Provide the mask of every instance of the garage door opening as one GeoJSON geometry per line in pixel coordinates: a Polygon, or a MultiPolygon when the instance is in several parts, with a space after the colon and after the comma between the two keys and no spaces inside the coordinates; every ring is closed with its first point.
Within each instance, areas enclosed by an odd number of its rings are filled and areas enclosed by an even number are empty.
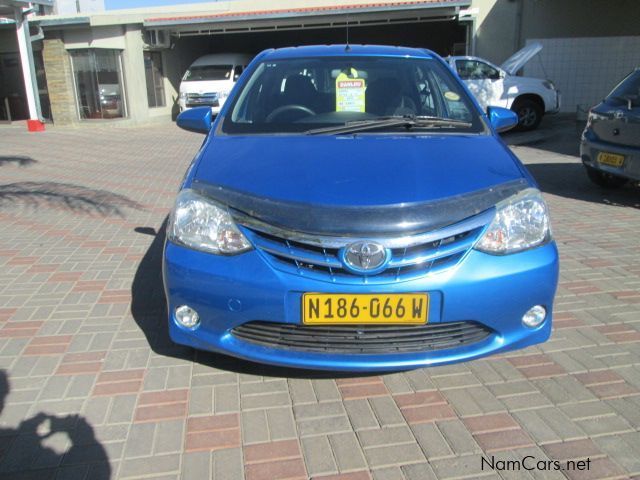
{"type": "MultiPolygon", "coordinates": [[[[175,48],[190,50],[196,42],[200,50],[207,50],[203,53],[225,53],[232,52],[256,54],[265,49],[318,44],[343,44],[347,42],[347,27],[334,27],[294,30],[290,29],[265,32],[230,33],[222,34],[185,36],[182,34],[174,39],[175,48]]],[[[467,25],[454,20],[441,20],[414,23],[388,24],[369,26],[350,26],[348,33],[349,42],[355,44],[374,44],[397,45],[430,49],[441,55],[465,54],[467,42],[467,25]]]]}

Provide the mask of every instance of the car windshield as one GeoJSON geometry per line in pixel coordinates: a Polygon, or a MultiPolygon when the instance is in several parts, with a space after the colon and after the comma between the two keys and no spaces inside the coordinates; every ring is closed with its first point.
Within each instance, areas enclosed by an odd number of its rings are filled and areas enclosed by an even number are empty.
{"type": "Polygon", "coordinates": [[[231,74],[233,67],[232,65],[202,65],[198,66],[193,66],[188,69],[183,78],[184,81],[198,81],[221,80],[227,80],[231,78],[231,74]]]}
{"type": "Polygon", "coordinates": [[[473,103],[452,73],[437,60],[429,58],[387,57],[348,57],[344,56],[267,60],[257,65],[234,100],[222,124],[222,132],[227,134],[278,133],[348,133],[353,125],[353,131],[408,131],[415,133],[442,131],[473,133],[484,132],[485,128],[473,103]],[[332,129],[341,125],[348,128],[332,129]],[[393,119],[407,119],[406,122],[393,119]]]}
{"type": "Polygon", "coordinates": [[[622,81],[618,86],[616,86],[607,99],[620,103],[628,103],[635,107],[640,106],[640,70],[636,70],[622,81]]]}

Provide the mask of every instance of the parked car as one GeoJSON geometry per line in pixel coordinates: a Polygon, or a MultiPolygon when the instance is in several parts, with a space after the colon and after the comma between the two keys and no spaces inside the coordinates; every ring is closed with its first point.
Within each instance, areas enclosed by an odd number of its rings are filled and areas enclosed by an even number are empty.
{"type": "Polygon", "coordinates": [[[496,133],[517,125],[517,116],[508,109],[491,106],[485,114],[461,82],[437,54],[417,48],[336,45],[267,50],[254,59],[213,123],[210,108],[189,109],[178,116],[178,127],[208,135],[187,173],[168,222],[163,268],[170,337],[177,343],[264,363],[293,367],[352,371],[395,370],[468,360],[545,341],[551,333],[553,301],[558,279],[558,253],[551,235],[547,208],[534,180],[496,133]]]}
{"type": "Polygon", "coordinates": [[[523,131],[532,130],[538,127],[545,113],[557,113],[560,108],[560,93],[551,80],[517,76],[518,71],[542,49],[542,43],[534,42],[514,54],[499,67],[482,58],[470,56],[455,56],[446,58],[450,65],[466,84],[483,108],[490,106],[498,106],[511,109],[519,116],[518,129],[523,131]]]}
{"type": "Polygon", "coordinates": [[[184,75],[179,88],[179,106],[181,112],[189,108],[203,106],[210,106],[215,115],[219,112],[233,86],[240,76],[243,70],[251,60],[252,56],[243,54],[212,54],[203,56],[194,61],[184,75]]]}
{"type": "Polygon", "coordinates": [[[122,98],[119,84],[100,84],[99,87],[100,108],[101,116],[104,118],[114,118],[121,117],[123,114],[122,98]]]}
{"type": "Polygon", "coordinates": [[[640,67],[623,79],[604,100],[590,110],[586,127],[582,135],[581,144],[581,157],[589,178],[596,184],[603,187],[612,188],[623,187],[629,180],[640,181],[640,67]]]}

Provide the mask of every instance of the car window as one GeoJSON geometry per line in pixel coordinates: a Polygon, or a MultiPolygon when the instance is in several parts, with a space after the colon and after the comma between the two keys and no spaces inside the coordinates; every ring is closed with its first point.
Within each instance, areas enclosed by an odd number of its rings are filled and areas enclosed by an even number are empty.
{"type": "Polygon", "coordinates": [[[484,62],[476,60],[458,59],[460,60],[456,60],[456,69],[461,79],[465,80],[500,79],[500,74],[499,70],[484,62]]]}
{"type": "Polygon", "coordinates": [[[443,99],[443,106],[447,112],[447,116],[455,119],[469,122],[472,121],[472,116],[470,111],[466,106],[461,96],[456,91],[453,84],[452,85],[453,79],[441,76],[434,76],[433,80],[438,90],[438,95],[436,97],[443,99]]]}
{"type": "Polygon", "coordinates": [[[640,70],[636,70],[624,79],[621,83],[617,85],[607,98],[607,100],[620,103],[630,103],[634,106],[640,106],[640,70]]]}
{"type": "Polygon", "coordinates": [[[473,104],[455,76],[437,60],[425,58],[387,57],[314,57],[303,59],[285,59],[265,61],[257,65],[232,102],[222,124],[223,133],[291,133],[329,126],[341,125],[347,122],[372,119],[389,116],[433,116],[470,122],[472,127],[457,126],[450,129],[465,129],[478,132],[483,130],[483,125],[473,104]]]}
{"type": "Polygon", "coordinates": [[[222,80],[227,80],[231,77],[232,65],[201,65],[199,66],[193,66],[188,69],[183,78],[183,81],[199,81],[222,80]]]}

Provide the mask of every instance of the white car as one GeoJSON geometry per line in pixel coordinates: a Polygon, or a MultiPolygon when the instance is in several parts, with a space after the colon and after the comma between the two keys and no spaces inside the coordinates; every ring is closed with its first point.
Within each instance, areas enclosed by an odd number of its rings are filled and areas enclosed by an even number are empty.
{"type": "Polygon", "coordinates": [[[509,108],[518,114],[519,119],[518,130],[532,130],[538,127],[545,113],[557,113],[560,108],[560,93],[556,88],[552,81],[544,79],[516,76],[518,71],[542,49],[542,44],[534,42],[516,53],[508,59],[499,67],[484,59],[470,56],[453,56],[446,59],[454,70],[465,83],[483,108],[494,106],[509,108]]]}
{"type": "Polygon", "coordinates": [[[211,106],[213,114],[217,114],[220,110],[234,85],[252,58],[252,55],[238,54],[213,54],[203,56],[194,61],[184,75],[179,88],[179,106],[181,112],[189,108],[203,106],[211,106]]]}

